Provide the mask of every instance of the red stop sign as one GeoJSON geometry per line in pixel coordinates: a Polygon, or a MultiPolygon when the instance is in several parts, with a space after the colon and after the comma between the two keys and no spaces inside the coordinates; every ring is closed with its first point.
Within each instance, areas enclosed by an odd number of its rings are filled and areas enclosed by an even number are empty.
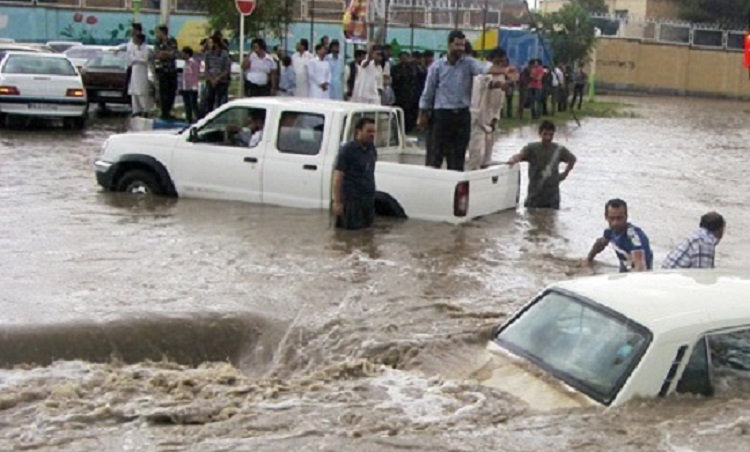
{"type": "Polygon", "coordinates": [[[237,9],[240,14],[244,16],[248,16],[252,14],[256,7],[256,0],[235,0],[235,4],[237,9]]]}

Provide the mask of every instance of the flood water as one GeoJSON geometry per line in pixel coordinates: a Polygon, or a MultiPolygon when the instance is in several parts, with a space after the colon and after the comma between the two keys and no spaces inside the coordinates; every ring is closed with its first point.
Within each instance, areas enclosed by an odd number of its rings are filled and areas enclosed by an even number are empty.
{"type": "MultiPolygon", "coordinates": [[[[717,209],[729,224],[716,256],[718,267],[740,269],[748,267],[750,218],[746,206],[750,107],[740,102],[656,98],[625,98],[637,117],[624,119],[590,119],[560,130],[556,139],[576,153],[580,162],[562,188],[562,210],[554,213],[504,212],[461,226],[379,218],[372,231],[347,233],[333,231],[327,213],[225,202],[190,200],[141,200],[99,192],[91,166],[105,137],[124,128],[125,117],[98,118],[84,133],[48,128],[0,133],[0,366],[0,450],[118,451],[154,450],[237,451],[319,450],[540,451],[750,451],[750,384],[741,377],[730,378],[713,399],[685,397],[633,402],[623,407],[535,413],[511,396],[466,379],[494,327],[548,283],[585,274],[578,264],[605,226],[602,205],[611,197],[628,200],[631,220],[650,235],[658,267],[673,244],[696,228],[700,214],[717,209]]],[[[496,159],[506,159],[537,134],[528,126],[505,136],[496,149],[496,159]]],[[[616,272],[615,255],[609,249],[599,256],[598,272],[616,272]]]]}

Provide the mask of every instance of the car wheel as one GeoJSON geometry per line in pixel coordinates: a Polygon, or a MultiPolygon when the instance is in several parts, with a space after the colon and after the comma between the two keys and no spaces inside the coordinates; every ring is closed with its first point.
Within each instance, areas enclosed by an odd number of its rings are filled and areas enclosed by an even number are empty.
{"type": "Polygon", "coordinates": [[[85,127],[86,119],[85,115],[81,117],[73,118],[71,123],[74,130],[83,130],[85,127]]]}
{"type": "Polygon", "coordinates": [[[119,179],[116,185],[116,191],[130,193],[136,195],[163,195],[163,190],[156,175],[152,172],[144,170],[132,170],[124,173],[119,179]]]}
{"type": "Polygon", "coordinates": [[[0,128],[5,128],[6,126],[6,114],[0,113],[0,128]]]}

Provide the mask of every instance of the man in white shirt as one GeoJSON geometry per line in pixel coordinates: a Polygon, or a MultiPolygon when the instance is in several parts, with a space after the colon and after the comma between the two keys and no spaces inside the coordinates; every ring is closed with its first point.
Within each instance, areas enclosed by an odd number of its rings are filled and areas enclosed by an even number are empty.
{"type": "Polygon", "coordinates": [[[308,51],[309,47],[309,42],[305,39],[301,39],[297,45],[295,54],[292,57],[292,65],[296,74],[295,93],[295,97],[308,97],[308,63],[311,59],[311,55],[308,51]]]}
{"type": "Polygon", "coordinates": [[[352,95],[352,101],[356,102],[380,105],[383,86],[383,68],[381,64],[383,56],[381,48],[373,46],[368,56],[361,64],[357,72],[356,79],[352,95]]]}
{"type": "Polygon", "coordinates": [[[323,44],[319,44],[315,47],[316,57],[310,60],[308,64],[309,90],[308,97],[315,99],[330,99],[329,89],[331,81],[331,73],[330,66],[325,59],[327,49],[323,44]]]}
{"type": "Polygon", "coordinates": [[[252,51],[248,57],[243,63],[243,68],[245,71],[245,96],[250,97],[268,96],[273,95],[274,90],[277,65],[273,59],[266,51],[267,47],[263,39],[258,38],[252,41],[252,51]]]}

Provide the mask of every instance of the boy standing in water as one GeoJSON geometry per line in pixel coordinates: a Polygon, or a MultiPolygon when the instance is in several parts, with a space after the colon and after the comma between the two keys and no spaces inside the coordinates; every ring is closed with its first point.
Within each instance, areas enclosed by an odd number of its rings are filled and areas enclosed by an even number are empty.
{"type": "Polygon", "coordinates": [[[529,181],[527,198],[525,202],[525,208],[542,208],[559,209],[560,200],[559,183],[565,180],[574,167],[577,160],[574,154],[564,147],[553,142],[556,126],[550,121],[544,120],[539,127],[540,142],[531,143],[526,146],[517,154],[511,157],[507,164],[512,166],[521,162],[528,162],[529,166],[528,173],[529,181]],[[559,173],[559,163],[566,163],[565,171],[559,173]]]}

